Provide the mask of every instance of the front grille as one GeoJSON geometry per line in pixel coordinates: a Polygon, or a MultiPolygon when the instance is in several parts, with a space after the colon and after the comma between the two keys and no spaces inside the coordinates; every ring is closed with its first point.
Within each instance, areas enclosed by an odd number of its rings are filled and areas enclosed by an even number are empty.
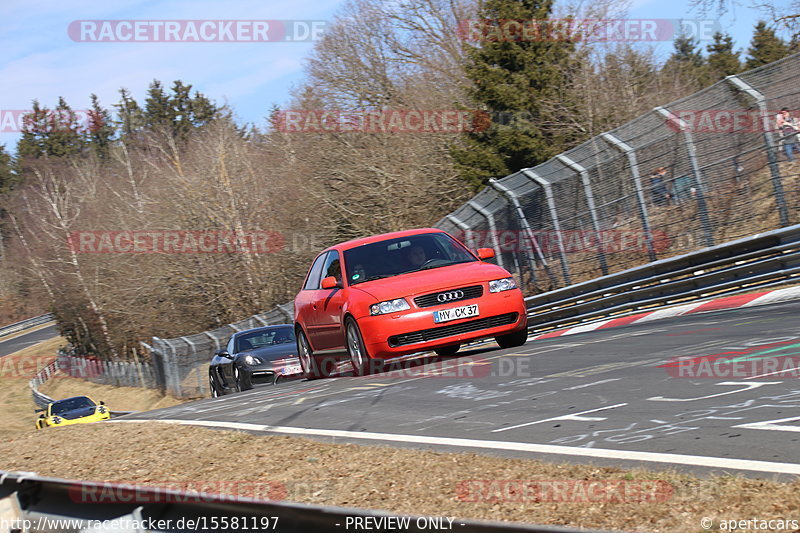
{"type": "Polygon", "coordinates": [[[519,314],[515,312],[496,316],[483,318],[460,323],[392,336],[388,340],[389,346],[394,347],[417,343],[426,342],[450,336],[482,330],[514,323],[518,319],[519,314]]]}
{"type": "Polygon", "coordinates": [[[483,293],[483,287],[479,285],[465,287],[432,293],[414,298],[414,301],[418,307],[429,307],[443,304],[444,303],[448,304],[458,301],[481,297],[483,293]],[[460,290],[464,293],[462,297],[444,302],[441,302],[437,299],[440,294],[444,294],[460,290]]]}

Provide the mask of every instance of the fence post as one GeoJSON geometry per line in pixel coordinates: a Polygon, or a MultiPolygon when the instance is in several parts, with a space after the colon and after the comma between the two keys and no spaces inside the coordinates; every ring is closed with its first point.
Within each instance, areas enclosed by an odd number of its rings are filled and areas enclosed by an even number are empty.
{"type": "Polygon", "coordinates": [[[589,177],[588,172],[583,166],[562,154],[555,157],[564,164],[579,174],[583,184],[584,192],[595,232],[597,233],[598,239],[598,260],[600,264],[602,274],[607,276],[608,270],[605,254],[603,250],[599,220],[589,177]]]}
{"type": "Polygon", "coordinates": [[[762,125],[764,140],[767,152],[769,168],[779,214],[781,226],[785,227],[790,224],[783,186],[778,164],[777,148],[772,127],[765,96],[736,75],[732,75],[724,78],[731,83],[735,88],[740,90],[755,100],[761,114],[762,125]]]}
{"type": "Polygon", "coordinates": [[[179,337],[190,346],[192,351],[193,369],[197,371],[197,377],[199,393],[205,396],[205,385],[204,387],[205,379],[201,374],[197,365],[197,353],[196,344],[190,340],[185,336],[179,337]]]}
{"type": "Polygon", "coordinates": [[[652,236],[642,184],[638,166],[638,162],[635,150],[629,145],[616,137],[610,133],[604,133],[600,136],[627,156],[631,170],[631,174],[635,187],[640,217],[645,237],[649,260],[652,262],[657,259],[652,240],[652,236]]]}
{"type": "Polygon", "coordinates": [[[569,268],[566,256],[566,252],[563,243],[563,237],[559,219],[552,190],[552,185],[547,181],[542,178],[531,169],[528,168],[521,171],[527,178],[541,186],[544,191],[553,224],[553,227],[556,233],[562,270],[562,274],[564,278],[565,285],[571,285],[569,268]]]}
{"type": "MultiPolygon", "coordinates": [[[[528,222],[518,198],[518,195],[498,181],[490,178],[489,184],[499,192],[507,197],[510,203],[514,206],[516,214],[522,229],[527,234],[530,239],[535,251],[535,255],[538,256],[551,282],[555,283],[547,261],[543,254],[537,239],[528,222]]],[[[535,283],[536,277],[536,267],[535,260],[527,251],[520,248],[520,253],[524,253],[527,258],[532,277],[531,281],[535,283]]],[[[517,239],[518,243],[521,240],[517,239]]]]}
{"type": "Polygon", "coordinates": [[[657,107],[653,109],[668,121],[674,122],[684,135],[684,140],[694,177],[697,190],[697,200],[698,212],[704,232],[707,247],[714,246],[713,228],[708,216],[708,212],[705,198],[706,194],[706,188],[702,174],[697,159],[696,152],[691,131],[685,121],[664,107],[657,107]]]}
{"type": "Polygon", "coordinates": [[[465,243],[471,250],[476,248],[472,234],[471,228],[459,219],[453,214],[449,214],[445,217],[465,232],[465,243]]]}
{"type": "Polygon", "coordinates": [[[497,231],[493,215],[490,213],[482,206],[473,200],[470,200],[467,204],[477,212],[486,218],[489,226],[489,232],[493,243],[493,247],[496,252],[497,261],[498,265],[504,268],[501,252],[497,238],[497,231]]]}

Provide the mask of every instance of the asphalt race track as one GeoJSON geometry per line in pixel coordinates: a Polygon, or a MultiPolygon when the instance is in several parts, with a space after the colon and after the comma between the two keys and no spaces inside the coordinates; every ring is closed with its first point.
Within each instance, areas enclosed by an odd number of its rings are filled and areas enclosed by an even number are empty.
{"type": "Polygon", "coordinates": [[[664,319],[564,337],[532,341],[520,348],[505,350],[488,347],[465,349],[456,356],[361,378],[349,376],[311,381],[303,380],[154,411],[125,416],[119,421],[152,419],[311,437],[339,442],[404,446],[451,451],[467,449],[487,453],[562,461],[711,472],[735,472],[768,477],[800,473],[800,389],[798,380],[800,361],[800,301],[664,319]],[[725,353],[725,364],[712,365],[713,358],[694,361],[691,366],[675,366],[675,359],[725,353]]]}
{"type": "Polygon", "coordinates": [[[37,343],[59,336],[56,326],[52,325],[5,340],[0,340],[0,357],[5,356],[37,343]]]}

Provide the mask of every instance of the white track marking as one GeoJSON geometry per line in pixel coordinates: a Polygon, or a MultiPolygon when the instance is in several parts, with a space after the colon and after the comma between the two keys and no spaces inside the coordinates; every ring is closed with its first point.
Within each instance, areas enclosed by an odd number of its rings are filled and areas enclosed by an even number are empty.
{"type": "Polygon", "coordinates": [[[637,324],[665,318],[683,315],[708,302],[696,302],[692,303],[664,309],[657,310],[633,322],[633,324],[637,324]]]}
{"type": "Polygon", "coordinates": [[[590,417],[582,417],[584,414],[606,410],[627,405],[627,402],[615,405],[603,407],[582,412],[569,414],[535,421],[493,430],[492,433],[496,433],[550,421],[563,420],[596,421],[603,420],[606,418],[590,417]]]}
{"type": "Polygon", "coordinates": [[[800,287],[787,287],[789,288],[780,289],[772,291],[749,302],[740,307],[750,307],[792,300],[800,298],[800,287]]]}
{"type": "Polygon", "coordinates": [[[250,431],[258,431],[294,435],[410,443],[443,446],[455,446],[465,448],[477,448],[587,457],[687,465],[714,468],[800,475],[800,464],[676,454],[576,447],[487,440],[379,433],[331,430],[275,426],[230,422],[179,420],[137,420],[111,419],[111,423],[148,423],[159,422],[250,431]]]}
{"type": "Polygon", "coordinates": [[[800,426],[780,425],[781,422],[794,422],[800,420],[800,416],[780,419],[770,420],[759,422],[741,424],[731,427],[739,428],[780,431],[796,432],[800,432],[800,426]]]}
{"type": "Polygon", "coordinates": [[[757,383],[735,382],[722,382],[715,385],[725,385],[729,386],[736,385],[742,385],[745,387],[739,389],[716,394],[692,398],[666,398],[662,396],[651,397],[646,399],[649,401],[680,402],[684,402],[702,400],[746,391],[766,385],[779,384],[783,382],[761,382],[757,383]]]}

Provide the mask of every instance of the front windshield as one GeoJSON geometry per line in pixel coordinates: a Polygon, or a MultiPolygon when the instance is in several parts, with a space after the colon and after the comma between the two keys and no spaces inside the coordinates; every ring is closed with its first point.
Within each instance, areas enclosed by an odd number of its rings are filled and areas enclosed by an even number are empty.
{"type": "Polygon", "coordinates": [[[60,401],[53,404],[51,410],[52,414],[55,415],[78,409],[90,407],[94,407],[95,405],[93,401],[86,397],[78,397],[60,401]]]}
{"type": "Polygon", "coordinates": [[[240,335],[236,340],[236,353],[278,344],[295,343],[295,336],[292,326],[283,326],[281,327],[260,329],[256,331],[240,335]]]}
{"type": "Polygon", "coordinates": [[[348,284],[353,285],[367,281],[405,274],[411,272],[446,266],[459,263],[478,261],[473,255],[454,239],[443,233],[430,233],[390,239],[361,246],[345,251],[344,255],[348,284]]]}

